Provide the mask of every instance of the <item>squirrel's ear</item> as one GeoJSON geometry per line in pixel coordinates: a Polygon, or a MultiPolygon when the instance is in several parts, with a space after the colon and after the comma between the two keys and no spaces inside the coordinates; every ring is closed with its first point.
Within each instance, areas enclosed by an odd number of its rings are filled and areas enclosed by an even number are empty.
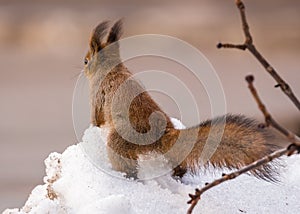
{"type": "Polygon", "coordinates": [[[107,40],[107,44],[110,44],[119,40],[122,35],[123,32],[122,27],[122,19],[121,19],[117,21],[112,27],[109,33],[107,40]]]}
{"type": "Polygon", "coordinates": [[[108,31],[108,29],[109,21],[105,21],[101,23],[92,31],[92,33],[90,39],[90,48],[92,53],[98,52],[101,48],[102,42],[101,42],[103,38],[104,38],[108,31]]]}

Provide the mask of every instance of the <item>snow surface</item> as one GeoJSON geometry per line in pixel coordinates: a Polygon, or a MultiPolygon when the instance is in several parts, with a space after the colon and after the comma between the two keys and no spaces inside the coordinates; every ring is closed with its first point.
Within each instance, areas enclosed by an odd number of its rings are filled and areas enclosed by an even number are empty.
{"type": "MultiPolygon", "coordinates": [[[[46,169],[46,174],[43,185],[39,185],[34,188],[23,208],[19,209],[7,209],[2,214],[33,213],[80,213],[115,214],[180,213],[186,213],[189,206],[186,202],[189,198],[187,193],[194,193],[195,187],[202,187],[205,183],[219,177],[222,172],[217,170],[204,172],[197,176],[186,175],[182,183],[171,178],[170,173],[156,178],[142,181],[136,181],[124,178],[122,174],[112,170],[107,158],[105,145],[107,130],[102,128],[90,127],[85,132],[82,142],[67,148],[62,154],[52,152],[45,161],[46,169]],[[101,169],[97,164],[101,163],[101,169]]],[[[282,174],[281,183],[268,183],[247,175],[243,175],[236,179],[222,184],[203,194],[193,213],[300,213],[300,156],[295,155],[281,160],[287,165],[282,174]]],[[[149,169],[149,161],[140,171],[141,177],[145,176],[143,169],[149,169]]],[[[178,128],[184,128],[178,120],[171,119],[178,128]]],[[[143,157],[139,164],[143,166],[143,157]]]]}

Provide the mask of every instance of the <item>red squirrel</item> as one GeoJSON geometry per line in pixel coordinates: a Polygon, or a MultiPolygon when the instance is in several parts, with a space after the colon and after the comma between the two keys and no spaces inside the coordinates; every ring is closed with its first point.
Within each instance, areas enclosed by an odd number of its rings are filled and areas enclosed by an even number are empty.
{"type": "MultiPolygon", "coordinates": [[[[109,30],[109,22],[101,22],[92,32],[89,43],[89,49],[84,60],[84,73],[89,81],[90,89],[91,121],[92,125],[100,127],[105,125],[110,130],[107,140],[108,156],[114,170],[125,172],[127,177],[137,178],[139,156],[153,152],[165,155],[169,162],[174,163],[173,176],[182,177],[187,171],[196,172],[200,165],[211,165],[215,167],[239,168],[255,161],[269,154],[277,149],[276,138],[269,129],[259,128],[259,123],[252,119],[239,115],[227,115],[203,122],[196,126],[182,130],[175,129],[168,116],[133,77],[131,73],[122,62],[120,55],[118,42],[122,33],[122,21],[117,21],[109,30]],[[201,163],[200,157],[206,143],[210,144],[214,137],[221,135],[219,144],[207,163],[201,163]],[[180,154],[187,152],[186,156],[180,160],[180,154]],[[168,152],[173,148],[172,153],[168,152]]],[[[269,180],[276,180],[276,168],[272,162],[259,168],[252,170],[251,173],[257,177],[269,180]]]]}

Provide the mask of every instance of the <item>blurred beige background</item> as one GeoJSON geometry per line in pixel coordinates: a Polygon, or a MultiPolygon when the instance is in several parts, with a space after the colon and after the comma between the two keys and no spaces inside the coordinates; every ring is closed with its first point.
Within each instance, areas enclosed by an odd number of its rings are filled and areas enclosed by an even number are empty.
{"type": "MultiPolygon", "coordinates": [[[[249,53],[233,50],[217,50],[215,47],[218,42],[243,42],[243,37],[239,16],[233,0],[163,1],[139,1],[105,0],[101,1],[91,0],[82,1],[36,0],[0,0],[0,107],[0,211],[9,207],[21,207],[34,186],[42,183],[42,179],[45,174],[43,161],[49,153],[54,151],[61,152],[68,146],[77,142],[72,123],[72,95],[77,77],[82,68],[87,42],[91,29],[100,21],[109,19],[114,20],[124,16],[125,36],[148,33],[165,34],[180,38],[201,50],[214,66],[222,82],[226,97],[228,112],[240,113],[262,119],[261,115],[248,91],[244,80],[245,74],[252,73],[256,76],[256,85],[266,104],[279,122],[296,132],[300,133],[300,119],[298,111],[279,89],[274,89],[275,83],[249,53]]],[[[266,1],[246,0],[248,17],[256,45],[271,63],[291,85],[295,93],[300,97],[300,63],[300,0],[270,0],[266,1]]],[[[179,116],[175,107],[167,101],[161,104],[170,115],[179,116]]],[[[210,106],[203,102],[203,111],[210,106]]],[[[137,68],[143,67],[142,60],[137,68]]],[[[158,102],[164,102],[163,98],[158,102]]]]}

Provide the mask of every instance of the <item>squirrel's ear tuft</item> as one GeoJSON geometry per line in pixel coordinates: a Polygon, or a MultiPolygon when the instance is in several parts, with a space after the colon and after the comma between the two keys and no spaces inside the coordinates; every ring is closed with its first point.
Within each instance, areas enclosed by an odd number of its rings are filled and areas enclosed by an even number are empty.
{"type": "Polygon", "coordinates": [[[121,19],[117,21],[112,27],[109,33],[107,40],[107,44],[110,44],[119,40],[122,35],[123,32],[122,27],[122,19],[121,19]]]}
{"type": "Polygon", "coordinates": [[[103,38],[104,38],[108,31],[108,29],[109,21],[105,21],[101,23],[92,31],[92,33],[90,39],[90,48],[92,53],[98,52],[101,48],[103,38]]]}

